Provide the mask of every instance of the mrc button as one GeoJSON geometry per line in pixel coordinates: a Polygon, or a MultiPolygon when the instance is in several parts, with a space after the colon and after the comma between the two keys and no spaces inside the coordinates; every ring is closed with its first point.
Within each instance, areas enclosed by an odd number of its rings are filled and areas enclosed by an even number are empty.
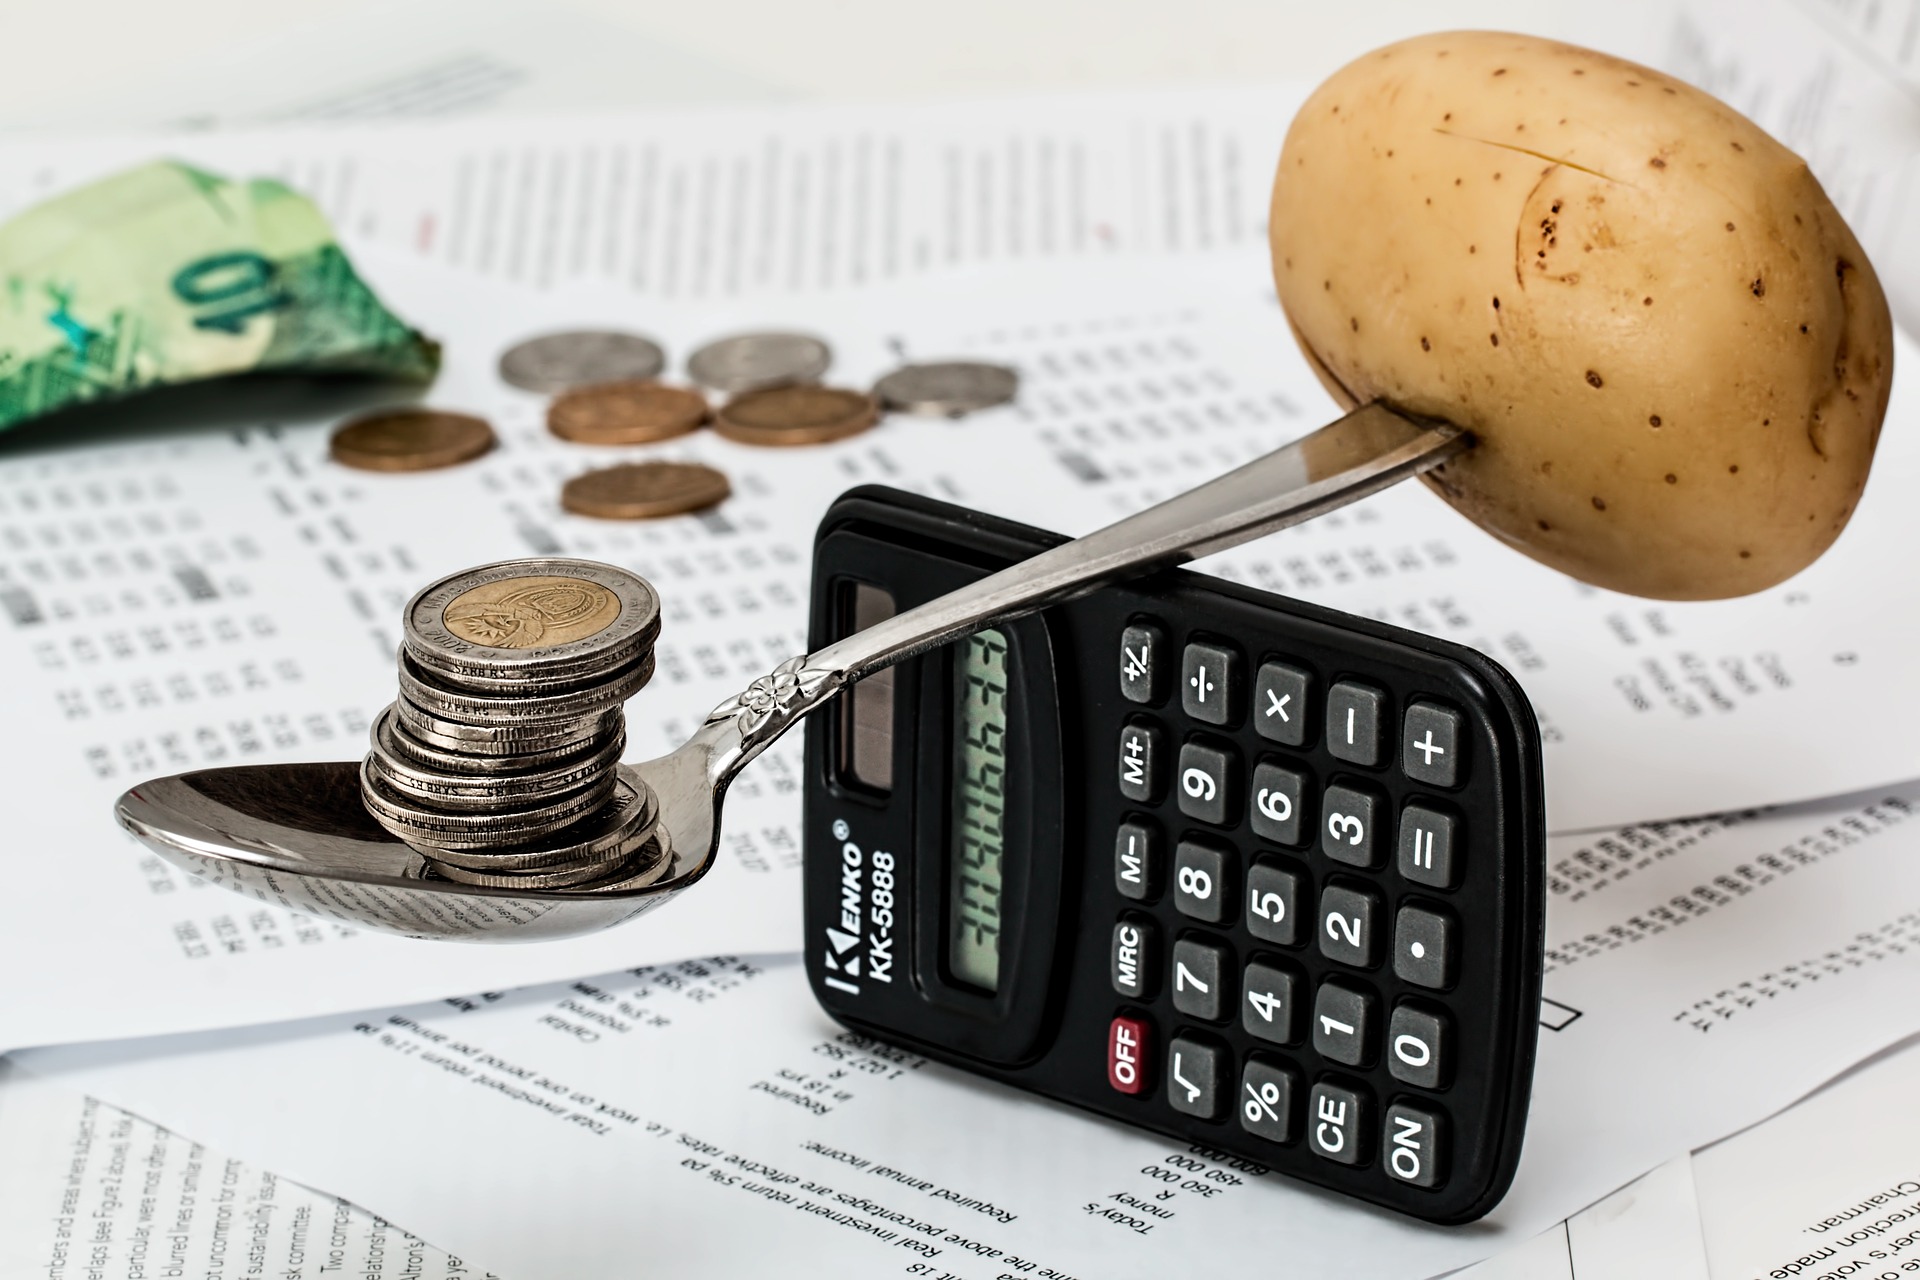
{"type": "Polygon", "coordinates": [[[1127,1095],[1138,1095],[1147,1089],[1146,1067],[1150,1035],[1150,1027],[1144,1020],[1117,1015],[1110,1024],[1107,1058],[1107,1079],[1114,1090],[1127,1095]]]}
{"type": "Polygon", "coordinates": [[[1113,989],[1117,994],[1130,999],[1143,999],[1148,995],[1152,984],[1153,965],[1157,962],[1153,924],[1131,917],[1124,917],[1115,926],[1112,940],[1110,974],[1113,989]]]}

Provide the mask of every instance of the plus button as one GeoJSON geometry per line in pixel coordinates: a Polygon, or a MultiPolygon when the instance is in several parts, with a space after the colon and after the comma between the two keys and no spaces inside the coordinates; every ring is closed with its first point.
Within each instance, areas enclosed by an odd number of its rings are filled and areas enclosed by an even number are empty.
{"type": "Polygon", "coordinates": [[[1413,748],[1422,753],[1424,763],[1431,766],[1435,755],[1443,755],[1447,752],[1445,747],[1435,743],[1433,739],[1433,731],[1430,726],[1426,731],[1424,739],[1412,743],[1413,748]]]}

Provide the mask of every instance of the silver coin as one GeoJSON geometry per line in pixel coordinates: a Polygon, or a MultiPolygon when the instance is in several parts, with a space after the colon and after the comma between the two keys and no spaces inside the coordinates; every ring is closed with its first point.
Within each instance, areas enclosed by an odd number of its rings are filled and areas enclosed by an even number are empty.
{"type": "Polygon", "coordinates": [[[505,809],[562,794],[592,781],[616,766],[625,744],[624,730],[602,741],[591,739],[588,748],[554,763],[527,769],[500,769],[477,773],[468,768],[455,771],[422,768],[398,749],[390,718],[383,717],[376,729],[372,759],[387,782],[399,792],[434,807],[457,811],[481,811],[505,809]]]}
{"type": "Polygon", "coordinates": [[[533,695],[478,694],[459,692],[436,683],[403,653],[399,666],[399,683],[402,699],[442,720],[478,726],[527,725],[594,718],[623,703],[651,680],[656,662],[650,650],[638,660],[589,685],[564,687],[556,692],[533,695]]]}
{"type": "Polygon", "coordinates": [[[446,774],[485,774],[530,771],[557,765],[593,750],[610,738],[625,738],[624,713],[614,713],[595,724],[591,733],[568,738],[556,746],[504,751],[491,749],[475,751],[428,741],[405,723],[396,705],[391,704],[376,717],[369,739],[376,744],[384,743],[390,753],[421,770],[446,774]]]}
{"type": "Polygon", "coordinates": [[[657,828],[646,846],[636,852],[636,856],[621,868],[609,873],[608,878],[594,884],[595,893],[608,894],[628,892],[644,888],[658,880],[670,869],[673,863],[671,833],[664,828],[657,828]]]}
{"type": "Polygon", "coordinates": [[[572,748],[604,731],[608,721],[625,716],[622,708],[612,708],[593,721],[569,722],[565,721],[499,726],[476,726],[440,717],[402,697],[391,705],[397,721],[410,736],[430,746],[451,752],[486,757],[511,757],[572,748]]]}
{"type": "Polygon", "coordinates": [[[545,804],[506,812],[452,813],[436,810],[393,790],[383,777],[376,757],[369,756],[360,767],[362,800],[371,816],[397,838],[422,849],[478,849],[534,841],[563,829],[610,799],[618,778],[613,772],[593,784],[545,804]]]}
{"type": "Polygon", "coordinates": [[[649,838],[630,858],[617,858],[609,862],[588,863],[577,867],[558,867],[525,871],[483,871],[449,864],[429,858],[428,863],[436,874],[458,883],[506,888],[547,889],[582,887],[616,876],[630,878],[627,868],[643,866],[649,870],[665,862],[657,840],[649,838]]]}
{"type": "Polygon", "coordinates": [[[656,378],[665,366],[665,354],[658,344],[637,334],[610,330],[584,330],[546,334],[516,344],[500,357],[498,368],[501,378],[513,386],[536,393],[555,395],[579,386],[615,381],[656,378]]]}
{"type": "Polygon", "coordinates": [[[660,630],[660,601],[646,580],[612,565],[567,558],[542,557],[499,562],[443,577],[416,594],[403,610],[403,648],[421,665],[477,689],[506,688],[489,682],[586,679],[626,663],[654,642],[660,630]]]}
{"type": "Polygon", "coordinates": [[[549,865],[617,861],[626,857],[636,838],[651,832],[658,816],[657,799],[631,768],[621,765],[613,794],[606,805],[567,827],[539,840],[478,850],[435,850],[434,859],[466,869],[506,871],[534,869],[549,865]]]}
{"type": "Polygon", "coordinates": [[[1010,367],[971,360],[907,364],[880,378],[872,391],[889,410],[928,416],[956,417],[1013,401],[1020,387],[1018,373],[1010,367]]]}
{"type": "Polygon", "coordinates": [[[701,385],[728,395],[764,387],[817,381],[831,365],[832,351],[824,341],[802,333],[770,332],[737,335],[712,341],[697,349],[688,359],[688,376],[701,385]]]}

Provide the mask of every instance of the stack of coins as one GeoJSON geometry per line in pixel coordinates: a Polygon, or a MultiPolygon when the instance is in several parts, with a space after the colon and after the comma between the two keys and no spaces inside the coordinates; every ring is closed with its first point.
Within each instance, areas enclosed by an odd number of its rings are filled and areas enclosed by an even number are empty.
{"type": "Polygon", "coordinates": [[[423,589],[406,607],[399,665],[399,698],[377,717],[360,777],[366,809],[387,831],[419,850],[437,875],[462,883],[527,888],[567,888],[629,875],[643,861],[658,863],[667,853],[653,794],[619,759],[625,744],[624,701],[650,680],[660,622],[658,597],[644,580],[608,564],[546,557],[504,562],[453,574],[423,589]]]}

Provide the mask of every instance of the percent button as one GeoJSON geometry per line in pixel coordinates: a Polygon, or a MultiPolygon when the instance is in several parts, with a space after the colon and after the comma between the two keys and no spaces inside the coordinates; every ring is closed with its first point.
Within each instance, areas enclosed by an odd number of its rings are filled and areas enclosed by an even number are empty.
{"type": "Polygon", "coordinates": [[[1294,1068],[1256,1056],[1249,1059],[1243,1071],[1240,1098],[1240,1122],[1243,1129],[1252,1135],[1277,1143],[1292,1142],[1295,1137],[1296,1096],[1299,1090],[1298,1073],[1294,1068]]]}

